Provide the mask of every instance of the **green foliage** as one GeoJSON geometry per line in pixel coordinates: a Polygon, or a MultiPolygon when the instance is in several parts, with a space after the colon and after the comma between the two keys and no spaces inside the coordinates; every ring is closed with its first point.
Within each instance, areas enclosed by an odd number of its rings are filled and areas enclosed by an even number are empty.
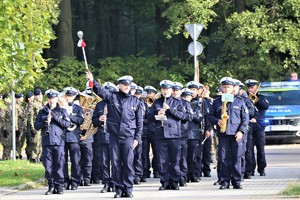
{"type": "Polygon", "coordinates": [[[117,57],[111,58],[113,57],[99,60],[99,66],[95,70],[95,75],[96,79],[100,79],[101,82],[109,81],[112,82],[116,82],[116,79],[124,75],[129,75],[133,76],[134,80],[133,80],[136,84],[141,86],[150,85],[157,87],[159,86],[159,82],[164,79],[168,79],[184,83],[191,80],[193,76],[193,66],[183,62],[178,59],[173,59],[169,60],[163,57],[154,56],[150,57],[142,57],[131,56],[124,58],[117,57]]]}
{"type": "Polygon", "coordinates": [[[1,57],[0,62],[0,91],[8,91],[15,81],[17,82],[15,88],[17,92],[22,90],[30,85],[42,70],[42,68],[47,66],[47,64],[42,57],[43,49],[49,47],[49,41],[55,38],[51,25],[57,23],[58,11],[58,5],[59,0],[13,0],[15,1],[7,0],[2,0],[0,3],[0,53],[1,57]]]}
{"type": "MultiPolygon", "coordinates": [[[[219,0],[201,0],[203,1],[195,0],[185,0],[181,1],[173,0],[164,0],[164,2],[167,6],[167,8],[164,12],[162,16],[166,18],[170,25],[169,29],[164,33],[169,39],[174,35],[180,34],[180,33],[184,32],[184,25],[187,24],[200,23],[206,26],[212,21],[216,14],[212,8],[219,0]]],[[[184,36],[188,37],[188,33],[186,31],[184,36]]]]}
{"type": "Polygon", "coordinates": [[[43,165],[41,164],[36,164],[30,163],[26,160],[16,160],[15,162],[11,160],[7,161],[1,161],[0,170],[0,174],[1,178],[0,187],[5,187],[10,186],[8,187],[15,186],[19,186],[19,185],[38,180],[43,179],[45,171],[43,165]]]}
{"type": "MultiPolygon", "coordinates": [[[[60,61],[57,65],[51,64],[47,70],[44,74],[44,75],[39,76],[38,80],[36,82],[35,87],[39,87],[40,88],[44,91],[51,88],[59,91],[66,87],[72,86],[80,90],[84,90],[86,85],[85,72],[86,71],[85,64],[76,60],[73,58],[64,58],[64,59],[60,61]]],[[[90,68],[93,69],[93,67],[90,68]]]]}
{"type": "Polygon", "coordinates": [[[290,183],[286,189],[281,193],[281,195],[285,195],[299,197],[300,195],[300,182],[293,182],[295,183],[290,183]]]}

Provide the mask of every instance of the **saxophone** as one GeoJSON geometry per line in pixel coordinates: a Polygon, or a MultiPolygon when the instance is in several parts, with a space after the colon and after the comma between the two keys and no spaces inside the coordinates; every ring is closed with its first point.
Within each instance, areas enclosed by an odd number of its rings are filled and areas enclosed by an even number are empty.
{"type": "Polygon", "coordinates": [[[228,101],[223,101],[222,104],[222,111],[221,116],[222,124],[220,128],[220,132],[223,133],[227,132],[226,131],[227,126],[227,122],[229,118],[227,111],[227,105],[228,101]]]}

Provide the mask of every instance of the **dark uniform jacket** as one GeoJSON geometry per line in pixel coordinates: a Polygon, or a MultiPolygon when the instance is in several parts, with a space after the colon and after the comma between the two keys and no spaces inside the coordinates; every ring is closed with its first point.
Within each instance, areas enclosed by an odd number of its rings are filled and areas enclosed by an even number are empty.
{"type": "Polygon", "coordinates": [[[66,133],[66,142],[74,142],[78,143],[80,140],[80,135],[81,133],[80,126],[83,122],[84,120],[83,115],[83,111],[82,107],[73,103],[69,103],[69,106],[72,106],[72,113],[69,114],[70,121],[75,125],[76,125],[76,129],[75,130],[70,132],[70,131],[67,130],[66,133]]]}
{"type": "Polygon", "coordinates": [[[218,134],[218,137],[226,135],[235,135],[239,130],[243,133],[247,132],[249,120],[249,115],[248,110],[242,97],[240,96],[235,96],[233,102],[228,102],[227,105],[228,110],[227,111],[229,118],[227,122],[226,134],[224,133],[220,133],[220,128],[218,124],[218,122],[221,118],[222,110],[222,104],[221,97],[217,97],[214,101],[209,112],[209,119],[212,125],[216,125],[218,134]]]}
{"type": "Polygon", "coordinates": [[[94,136],[94,143],[107,144],[109,143],[109,134],[107,131],[107,124],[102,121],[99,120],[99,116],[104,115],[104,113],[108,111],[104,109],[107,109],[107,104],[103,101],[99,102],[98,102],[95,108],[93,113],[92,122],[94,127],[97,127],[97,131],[95,135],[94,136]]]}
{"type": "Polygon", "coordinates": [[[108,106],[107,123],[107,128],[108,132],[113,136],[111,137],[116,137],[121,140],[124,140],[128,138],[132,138],[140,142],[141,142],[141,138],[143,126],[143,119],[142,104],[140,100],[134,96],[121,92],[123,91],[116,92],[112,92],[100,86],[98,82],[94,80],[94,84],[93,91],[103,99],[103,101],[107,102],[108,106]]]}
{"type": "Polygon", "coordinates": [[[150,123],[155,121],[156,133],[156,138],[160,139],[165,138],[181,138],[181,120],[188,120],[187,114],[184,110],[181,100],[178,99],[173,97],[170,97],[166,99],[166,103],[171,107],[166,112],[167,121],[162,122],[155,119],[155,115],[157,115],[159,110],[163,108],[164,98],[160,98],[156,100],[155,101],[151,107],[148,114],[148,122],[151,122],[150,123]]]}
{"type": "Polygon", "coordinates": [[[187,113],[187,120],[182,120],[181,123],[181,137],[183,138],[187,138],[188,136],[188,134],[191,130],[190,122],[193,120],[194,114],[189,101],[182,99],[181,99],[184,111],[187,113]]]}
{"type": "Polygon", "coordinates": [[[257,109],[256,110],[255,118],[257,121],[257,123],[255,123],[256,128],[258,128],[260,130],[264,130],[266,125],[265,125],[264,121],[265,117],[265,109],[266,111],[269,107],[269,103],[267,99],[266,99],[264,95],[257,94],[258,100],[258,101],[254,104],[257,109]]]}
{"type": "Polygon", "coordinates": [[[36,118],[36,120],[34,124],[34,128],[37,130],[42,130],[42,146],[53,145],[64,145],[65,141],[65,129],[71,126],[71,122],[65,109],[60,107],[57,103],[57,105],[54,109],[50,111],[50,108],[48,103],[44,108],[40,110],[36,118]],[[46,121],[48,117],[49,112],[51,112],[52,119],[49,125],[46,121]],[[48,129],[50,133],[45,132],[47,131],[48,129]]]}

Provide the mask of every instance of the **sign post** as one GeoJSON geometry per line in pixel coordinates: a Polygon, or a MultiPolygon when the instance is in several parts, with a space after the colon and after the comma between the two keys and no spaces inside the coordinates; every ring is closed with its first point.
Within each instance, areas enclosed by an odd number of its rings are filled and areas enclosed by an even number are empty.
{"type": "Polygon", "coordinates": [[[198,38],[204,26],[203,24],[186,24],[185,27],[193,40],[194,41],[189,44],[188,49],[189,53],[194,56],[194,81],[198,83],[199,83],[200,79],[199,74],[200,74],[199,69],[199,65],[197,60],[197,56],[201,54],[203,50],[203,47],[201,43],[199,42],[197,42],[197,38],[198,38]]]}

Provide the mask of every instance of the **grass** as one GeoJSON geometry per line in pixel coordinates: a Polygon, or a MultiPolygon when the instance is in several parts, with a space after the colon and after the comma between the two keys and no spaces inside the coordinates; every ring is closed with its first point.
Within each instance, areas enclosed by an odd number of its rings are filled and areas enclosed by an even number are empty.
{"type": "Polygon", "coordinates": [[[23,184],[36,181],[44,178],[44,175],[45,171],[43,165],[40,163],[30,163],[26,160],[16,160],[15,162],[11,160],[7,160],[9,161],[0,161],[0,187],[15,187],[20,185],[23,184]]]}
{"type": "Polygon", "coordinates": [[[300,196],[300,182],[292,182],[294,183],[290,183],[288,187],[281,193],[282,195],[291,196],[300,196]]]}

